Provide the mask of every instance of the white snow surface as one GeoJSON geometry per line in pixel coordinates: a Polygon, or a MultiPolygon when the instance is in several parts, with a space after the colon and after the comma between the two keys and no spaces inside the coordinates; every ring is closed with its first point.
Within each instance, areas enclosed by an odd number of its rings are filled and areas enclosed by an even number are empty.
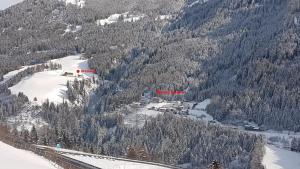
{"type": "Polygon", "coordinates": [[[52,163],[46,159],[31,152],[19,149],[17,149],[2,142],[0,142],[0,167],[3,169],[60,169],[52,163]]]}
{"type": "Polygon", "coordinates": [[[268,145],[265,146],[266,151],[265,155],[264,155],[262,163],[265,167],[267,169],[299,169],[300,167],[300,153],[298,153],[290,151],[283,149],[278,148],[274,146],[268,145]]]}
{"type": "Polygon", "coordinates": [[[294,17],[294,24],[297,26],[299,26],[300,24],[297,17],[294,17]]]}
{"type": "MultiPolygon", "coordinates": [[[[212,116],[207,113],[206,108],[211,102],[210,98],[205,100],[197,104],[194,108],[195,109],[190,109],[188,112],[188,117],[192,119],[200,119],[206,121],[212,121],[215,119],[212,116]]],[[[216,123],[218,123],[217,121],[216,123]]]]}
{"type": "Polygon", "coordinates": [[[156,20],[168,20],[172,18],[172,15],[159,15],[159,16],[154,19],[156,20]]]}
{"type": "Polygon", "coordinates": [[[209,1],[210,0],[197,0],[195,1],[188,6],[189,7],[191,7],[197,4],[203,4],[209,1]]]}
{"type": "Polygon", "coordinates": [[[60,1],[65,1],[66,3],[66,5],[71,4],[76,5],[81,8],[83,8],[85,5],[85,0],[62,0],[60,1]]]}
{"type": "Polygon", "coordinates": [[[68,25],[65,31],[65,34],[70,32],[75,33],[81,30],[82,30],[82,26],[80,25],[75,26],[71,25],[68,25]]]}
{"type": "Polygon", "coordinates": [[[135,22],[145,17],[145,15],[144,14],[140,15],[129,15],[127,11],[126,13],[120,14],[113,14],[108,17],[109,18],[97,20],[96,23],[98,26],[102,26],[111,24],[115,23],[119,21],[128,22],[135,22]],[[123,20],[120,19],[122,18],[123,20]]]}
{"type": "Polygon", "coordinates": [[[154,165],[138,163],[126,161],[117,160],[113,159],[103,158],[96,158],[84,156],[77,155],[65,154],[65,156],[81,161],[97,167],[105,169],[166,169],[168,168],[154,165]]]}
{"type": "MultiPolygon", "coordinates": [[[[50,60],[54,63],[58,63],[62,65],[62,70],[58,70],[39,72],[32,75],[24,78],[17,84],[9,88],[13,94],[17,94],[22,91],[32,102],[36,96],[39,104],[43,103],[47,98],[51,102],[57,103],[62,103],[64,99],[67,99],[66,93],[67,89],[67,81],[74,81],[76,77],[71,77],[61,76],[65,72],[70,72],[76,75],[76,71],[79,69],[89,69],[88,66],[87,60],[80,59],[81,55],[74,55],[72,56],[68,56],[60,59],[50,60]]],[[[83,73],[83,78],[90,78],[94,75],[90,73],[83,73]]]]}
{"type": "Polygon", "coordinates": [[[3,10],[9,7],[18,3],[22,2],[24,0],[1,0],[0,3],[0,10],[3,10]]]}

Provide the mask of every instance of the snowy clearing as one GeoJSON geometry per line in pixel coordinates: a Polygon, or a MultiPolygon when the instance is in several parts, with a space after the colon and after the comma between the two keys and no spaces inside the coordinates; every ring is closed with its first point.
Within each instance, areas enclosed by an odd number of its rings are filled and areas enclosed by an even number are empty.
{"type": "Polygon", "coordinates": [[[172,19],[172,15],[161,15],[157,17],[156,16],[155,20],[167,20],[172,19]]]}
{"type": "Polygon", "coordinates": [[[266,168],[267,169],[296,169],[300,168],[300,153],[298,153],[282,149],[270,145],[266,145],[265,147],[266,151],[262,163],[266,168]]]}
{"type": "Polygon", "coordinates": [[[129,15],[127,11],[126,13],[120,14],[115,14],[111,15],[107,18],[105,19],[97,20],[96,23],[98,26],[102,26],[111,24],[115,23],[119,21],[128,22],[135,22],[145,17],[145,15],[144,14],[140,15],[129,15]]]}
{"type": "Polygon", "coordinates": [[[209,99],[207,99],[199,103],[196,103],[195,107],[191,109],[188,110],[188,117],[192,119],[199,120],[199,119],[202,120],[210,122],[213,121],[216,123],[220,123],[215,120],[214,119],[211,115],[208,114],[206,110],[207,106],[211,103],[211,100],[209,99]]]}
{"type": "Polygon", "coordinates": [[[84,1],[86,0],[62,0],[60,1],[65,1],[66,5],[70,4],[75,5],[76,5],[81,8],[83,8],[84,7],[86,2],[84,1]]]}
{"type": "MultiPolygon", "coordinates": [[[[13,94],[17,94],[22,91],[27,97],[28,95],[29,100],[33,101],[36,96],[37,102],[40,104],[48,99],[51,102],[57,103],[61,103],[67,99],[66,93],[67,89],[67,81],[74,81],[76,78],[81,80],[75,76],[78,69],[88,69],[88,65],[87,60],[81,59],[81,55],[75,55],[73,56],[69,56],[59,59],[51,60],[52,63],[58,63],[62,65],[62,70],[58,70],[39,72],[32,75],[24,78],[17,84],[9,88],[13,94]],[[66,72],[73,73],[74,76],[61,76],[66,72]]],[[[95,74],[87,73],[82,73],[83,78],[92,78],[95,74]]]]}
{"type": "Polygon", "coordinates": [[[1,168],[6,169],[22,169],[20,168],[29,169],[59,169],[61,168],[56,165],[55,165],[46,159],[31,152],[19,149],[17,149],[2,142],[0,142],[0,160],[1,168]]]}

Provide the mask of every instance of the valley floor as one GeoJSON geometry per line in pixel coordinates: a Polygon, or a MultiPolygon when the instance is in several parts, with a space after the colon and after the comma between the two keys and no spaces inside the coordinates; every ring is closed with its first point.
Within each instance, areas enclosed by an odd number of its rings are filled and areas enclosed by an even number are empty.
{"type": "Polygon", "coordinates": [[[296,169],[300,168],[300,153],[298,153],[275,147],[276,146],[268,145],[265,146],[266,152],[266,153],[263,159],[263,162],[262,162],[266,169],[296,169]]]}

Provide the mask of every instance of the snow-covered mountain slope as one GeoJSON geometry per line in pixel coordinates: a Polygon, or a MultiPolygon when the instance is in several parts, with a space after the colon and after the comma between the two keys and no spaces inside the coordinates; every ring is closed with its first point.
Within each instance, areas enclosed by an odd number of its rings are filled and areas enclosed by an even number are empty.
{"type": "MultiPolygon", "coordinates": [[[[76,77],[77,73],[76,70],[83,70],[88,69],[88,65],[87,60],[83,60],[80,55],[73,55],[75,56],[70,56],[59,59],[52,60],[51,62],[58,63],[62,65],[62,70],[47,71],[36,73],[31,76],[24,78],[17,84],[11,87],[10,89],[13,94],[17,94],[22,91],[32,102],[36,96],[37,102],[40,103],[44,102],[47,98],[51,102],[58,103],[62,103],[64,99],[67,99],[66,93],[67,89],[67,81],[74,81],[76,78],[80,80],[80,78],[76,77]],[[72,73],[75,76],[63,76],[64,72],[72,73]]],[[[82,73],[83,78],[89,78],[93,77],[93,73],[82,73]]]]}
{"type": "Polygon", "coordinates": [[[266,153],[262,162],[266,169],[295,169],[300,168],[300,153],[298,153],[282,149],[275,147],[276,146],[267,145],[266,147],[265,145],[266,153]]]}
{"type": "Polygon", "coordinates": [[[56,165],[55,165],[46,159],[31,152],[23,150],[17,149],[2,142],[0,142],[0,168],[3,169],[22,169],[20,168],[29,169],[59,169],[61,168],[56,165]]]}

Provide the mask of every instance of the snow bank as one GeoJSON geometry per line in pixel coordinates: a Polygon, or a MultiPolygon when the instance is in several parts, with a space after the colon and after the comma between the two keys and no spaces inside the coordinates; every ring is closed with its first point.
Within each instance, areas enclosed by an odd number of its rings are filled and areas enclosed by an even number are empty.
{"type": "Polygon", "coordinates": [[[61,148],[57,148],[39,145],[37,146],[39,147],[50,148],[54,150],[59,152],[63,155],[94,166],[105,169],[168,169],[167,167],[163,167],[152,164],[145,164],[135,160],[127,161],[128,159],[105,156],[87,153],[82,152],[78,151],[65,149],[61,148]]]}
{"type": "Polygon", "coordinates": [[[0,82],[0,84],[3,84],[4,83],[19,73],[27,69],[28,67],[27,66],[23,66],[21,69],[15,70],[8,73],[3,76],[3,81],[0,82]]]}
{"type": "Polygon", "coordinates": [[[282,149],[270,145],[266,145],[265,147],[266,151],[265,155],[264,155],[262,163],[265,167],[267,169],[299,169],[300,167],[300,153],[298,153],[282,149]]]}
{"type": "MultiPolygon", "coordinates": [[[[36,73],[30,76],[24,78],[17,84],[9,88],[13,94],[17,94],[22,91],[32,102],[36,96],[39,104],[43,102],[48,98],[50,102],[58,103],[62,103],[67,98],[66,94],[67,88],[67,81],[74,81],[76,77],[74,76],[70,77],[62,76],[65,72],[69,72],[75,75],[78,74],[75,72],[79,69],[89,69],[88,66],[87,60],[80,59],[81,55],[77,55],[73,56],[70,56],[59,59],[52,60],[53,63],[58,63],[62,65],[62,70],[47,71],[41,72],[36,73]]],[[[94,75],[90,73],[83,73],[83,78],[90,78],[94,75]]]]}
{"type": "Polygon", "coordinates": [[[154,165],[138,163],[126,161],[117,160],[113,159],[103,158],[98,158],[83,156],[77,155],[65,154],[65,156],[69,157],[76,160],[81,161],[100,168],[109,169],[166,169],[168,168],[164,167],[154,165]]]}
{"type": "Polygon", "coordinates": [[[0,164],[1,168],[6,169],[23,169],[21,168],[28,169],[59,169],[57,165],[56,166],[46,159],[31,152],[19,149],[17,149],[2,142],[0,142],[0,164]]]}

